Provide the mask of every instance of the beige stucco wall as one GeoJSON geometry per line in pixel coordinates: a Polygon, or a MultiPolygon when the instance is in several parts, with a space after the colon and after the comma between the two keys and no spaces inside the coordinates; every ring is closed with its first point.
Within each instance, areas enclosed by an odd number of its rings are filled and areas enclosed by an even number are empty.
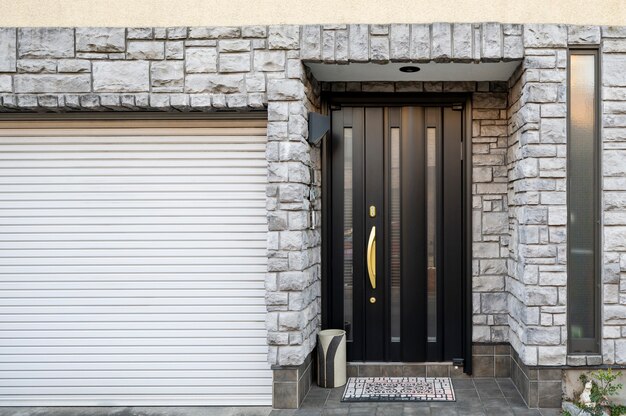
{"type": "Polygon", "coordinates": [[[338,23],[372,23],[475,22],[494,21],[506,23],[553,23],[615,25],[626,25],[626,0],[388,0],[54,0],[0,0],[0,26],[171,26],[222,25],[338,23]]]}

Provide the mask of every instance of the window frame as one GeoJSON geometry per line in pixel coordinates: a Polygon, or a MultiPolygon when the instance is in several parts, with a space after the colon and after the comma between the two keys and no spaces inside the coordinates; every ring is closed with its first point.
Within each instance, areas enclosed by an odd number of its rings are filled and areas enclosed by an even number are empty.
{"type": "Polygon", "coordinates": [[[602,196],[602,131],[601,118],[602,114],[601,79],[601,55],[599,46],[590,46],[586,45],[579,47],[568,47],[567,60],[566,80],[567,84],[566,151],[566,192],[567,214],[566,231],[567,289],[575,284],[570,273],[570,258],[573,254],[570,250],[571,229],[570,218],[570,201],[573,196],[570,191],[570,178],[571,166],[570,149],[572,145],[571,139],[571,77],[572,63],[571,56],[576,55],[591,55],[595,57],[594,92],[594,105],[593,152],[593,180],[594,216],[593,220],[594,226],[593,236],[594,240],[594,246],[593,262],[595,292],[594,297],[594,338],[580,339],[574,340],[571,335],[570,308],[574,306],[571,300],[571,291],[567,290],[566,322],[567,328],[567,355],[594,355],[601,354],[602,324],[601,315],[603,286],[602,279],[602,196]]]}

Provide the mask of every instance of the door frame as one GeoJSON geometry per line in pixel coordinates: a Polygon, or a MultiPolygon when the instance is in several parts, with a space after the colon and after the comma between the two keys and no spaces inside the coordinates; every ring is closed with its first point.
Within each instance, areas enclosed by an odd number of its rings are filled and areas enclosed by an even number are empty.
{"type": "MultiPolygon", "coordinates": [[[[330,110],[340,106],[400,106],[405,105],[428,106],[441,106],[462,105],[463,139],[463,174],[462,181],[463,241],[462,296],[464,301],[463,310],[463,371],[468,374],[472,373],[472,260],[471,256],[472,240],[472,197],[471,193],[472,177],[472,122],[471,93],[342,93],[329,92],[321,94],[322,108],[325,114],[330,114],[330,110]]],[[[322,177],[322,226],[321,285],[322,329],[329,329],[332,312],[332,296],[343,296],[343,293],[334,293],[330,279],[332,267],[330,260],[332,247],[330,243],[332,224],[332,216],[330,200],[331,194],[331,149],[329,145],[330,134],[327,134],[321,145],[322,177]]]]}

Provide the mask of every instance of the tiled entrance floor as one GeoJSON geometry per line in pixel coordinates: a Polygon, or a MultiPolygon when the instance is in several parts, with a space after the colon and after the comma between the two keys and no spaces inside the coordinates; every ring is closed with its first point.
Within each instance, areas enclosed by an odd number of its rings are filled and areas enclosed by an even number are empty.
{"type": "Polygon", "coordinates": [[[323,416],[327,415],[348,416],[459,416],[557,416],[561,414],[560,409],[528,409],[522,398],[511,380],[507,378],[499,379],[487,378],[483,379],[477,378],[471,379],[453,379],[457,402],[419,402],[403,403],[399,402],[385,403],[342,403],[341,399],[344,388],[328,389],[320,388],[314,385],[306,397],[301,408],[296,410],[273,410],[269,416],[323,416]]]}

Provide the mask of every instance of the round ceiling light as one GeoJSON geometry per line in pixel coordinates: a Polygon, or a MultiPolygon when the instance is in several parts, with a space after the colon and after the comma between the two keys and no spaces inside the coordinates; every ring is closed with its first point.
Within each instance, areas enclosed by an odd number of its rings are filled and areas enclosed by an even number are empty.
{"type": "Polygon", "coordinates": [[[420,68],[416,66],[403,66],[398,69],[402,72],[409,73],[414,73],[420,71],[420,68]]]}

